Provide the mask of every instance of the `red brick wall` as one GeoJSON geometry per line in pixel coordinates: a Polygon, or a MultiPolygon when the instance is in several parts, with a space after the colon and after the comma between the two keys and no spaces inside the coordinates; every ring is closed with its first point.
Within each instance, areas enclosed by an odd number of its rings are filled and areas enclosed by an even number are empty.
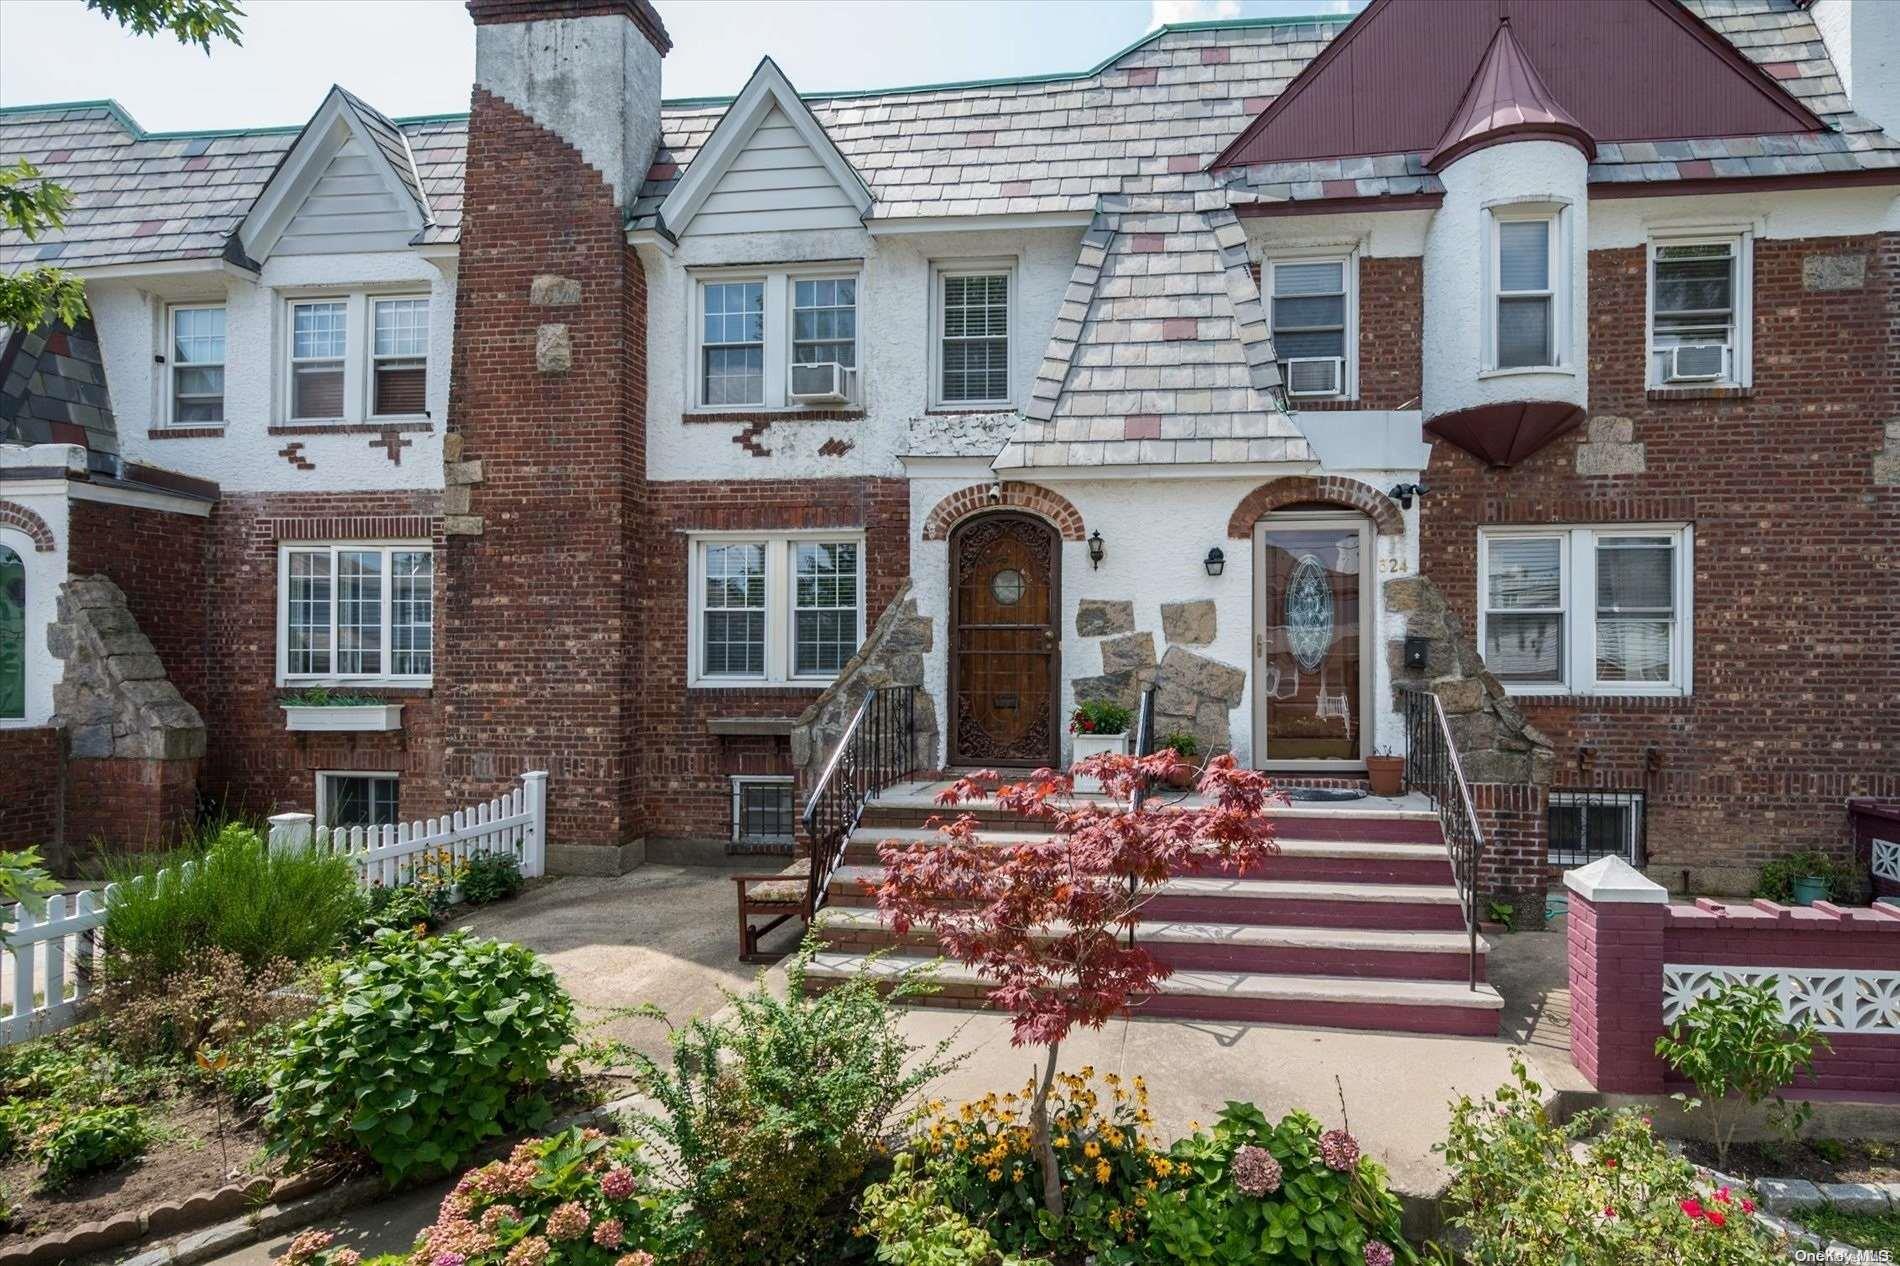
{"type": "Polygon", "coordinates": [[[1726,401],[1649,399],[1643,380],[1644,253],[1640,248],[1591,252],[1590,413],[1631,418],[1646,453],[1646,474],[1588,478],[1575,473],[1581,431],[1560,439],[1515,468],[1492,470],[1445,442],[1435,442],[1423,508],[1421,564],[1468,626],[1475,629],[1475,542],[1479,525],[1686,521],[1694,523],[1694,693],[1679,699],[1574,698],[1525,706],[1526,715],[1556,744],[1557,783],[1647,788],[1650,861],[1661,876],[1686,868],[1730,868],[1691,882],[1747,883],[1747,870],[1795,848],[1816,847],[1847,855],[1847,796],[1900,796],[1900,639],[1894,638],[1893,542],[1900,538],[1900,489],[1872,486],[1871,457],[1881,444],[1883,420],[1900,412],[1894,296],[1900,281],[1900,238],[1759,241],[1755,247],[1754,390],[1750,398],[1726,401]],[[1860,290],[1825,292],[1804,288],[1803,258],[1853,253],[1868,257],[1867,282],[1860,290]]]}
{"type": "Polygon", "coordinates": [[[60,842],[60,796],[63,747],[60,732],[51,727],[0,728],[0,851],[37,847],[49,858],[60,842]]]}
{"type": "Polygon", "coordinates": [[[69,573],[77,577],[104,573],[126,593],[128,608],[154,646],[170,680],[192,705],[205,712],[208,602],[205,574],[209,520],[203,517],[75,499],[69,499],[70,529],[69,573]]]}
{"type": "Polygon", "coordinates": [[[646,739],[635,748],[647,833],[656,838],[718,838],[730,827],[729,774],[793,774],[788,739],[777,737],[722,738],[708,734],[706,721],[715,717],[796,717],[821,693],[817,688],[697,689],[688,688],[688,531],[815,528],[865,529],[866,629],[871,629],[909,573],[908,482],[892,478],[651,483],[641,622],[647,678],[639,720],[646,739]]]}
{"type": "Polygon", "coordinates": [[[65,841],[69,855],[83,859],[96,852],[114,853],[130,849],[157,849],[177,845],[190,833],[197,819],[199,760],[148,760],[114,758],[72,760],[67,763],[65,841]]]}
{"type": "Polygon", "coordinates": [[[1423,302],[1422,258],[1361,258],[1358,263],[1358,394],[1350,401],[1300,401],[1297,407],[1300,412],[1415,407],[1421,391],[1423,302]]]}
{"type": "Polygon", "coordinates": [[[1571,1001],[1571,1062],[1598,1089],[1609,1092],[1660,1093],[1663,1069],[1653,1054],[1654,1041],[1662,1034],[1662,929],[1665,907],[1659,904],[1605,903],[1600,905],[1572,893],[1567,920],[1568,981],[1571,1001]]]}
{"type": "Polygon", "coordinates": [[[612,190],[576,150],[499,98],[478,89],[473,93],[449,417],[464,460],[482,463],[470,506],[483,532],[448,538],[444,617],[444,756],[451,794],[463,798],[492,795],[530,766],[550,769],[550,837],[555,844],[614,846],[640,837],[629,751],[638,734],[633,712],[641,690],[632,556],[644,534],[645,279],[637,256],[627,245],[612,190]],[[536,365],[536,328],[550,322],[568,326],[573,368],[563,375],[543,374],[536,365]],[[532,280],[546,273],[580,280],[582,300],[574,306],[536,307],[529,302],[532,280]]]}
{"type": "MultiPolygon", "coordinates": [[[[1483,840],[1480,892],[1482,901],[1496,900],[1510,904],[1515,912],[1513,926],[1521,928],[1542,927],[1544,918],[1548,841],[1547,794],[1543,788],[1530,784],[1478,783],[1470,788],[1483,840]]],[[[1488,918],[1490,913],[1481,906],[1479,914],[1488,918]]]]}

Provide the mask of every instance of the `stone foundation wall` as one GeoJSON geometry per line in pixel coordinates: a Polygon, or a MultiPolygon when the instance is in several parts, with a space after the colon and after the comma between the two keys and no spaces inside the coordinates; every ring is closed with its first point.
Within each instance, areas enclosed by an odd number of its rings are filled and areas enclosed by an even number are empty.
{"type": "Polygon", "coordinates": [[[1141,693],[1152,684],[1156,689],[1154,727],[1156,740],[1171,733],[1190,734],[1197,740],[1202,757],[1231,750],[1231,713],[1244,699],[1247,672],[1187,648],[1213,644],[1218,632],[1216,603],[1206,599],[1161,604],[1161,636],[1167,649],[1158,658],[1153,631],[1136,631],[1133,602],[1086,600],[1078,608],[1075,633],[1082,637],[1101,637],[1102,675],[1076,679],[1072,684],[1077,703],[1099,700],[1138,710],[1141,693]]]}

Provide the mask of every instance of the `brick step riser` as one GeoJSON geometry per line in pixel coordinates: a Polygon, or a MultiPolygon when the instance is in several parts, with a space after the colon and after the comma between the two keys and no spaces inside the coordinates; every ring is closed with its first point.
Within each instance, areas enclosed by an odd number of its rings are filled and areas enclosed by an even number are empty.
{"type": "MultiPolygon", "coordinates": [[[[1181,995],[1156,995],[1130,1011],[1133,1019],[1193,1019],[1224,1022],[1265,1023],[1391,1032],[1496,1037],[1500,1018],[1495,1009],[1303,1000],[1277,1000],[1181,995]]],[[[928,996],[910,999],[910,1005],[966,1010],[993,1010],[981,986],[957,985],[928,996]]],[[[807,990],[816,991],[830,987],[830,981],[810,981],[807,990]]]]}
{"type": "MultiPolygon", "coordinates": [[[[1247,871],[1246,878],[1271,880],[1446,885],[1454,882],[1449,860],[1445,858],[1398,859],[1301,857],[1281,855],[1270,858],[1263,867],[1247,871]]],[[[876,866],[881,864],[874,843],[854,843],[847,848],[845,863],[851,865],[876,866]]],[[[1210,864],[1188,872],[1195,875],[1215,877],[1224,874],[1218,865],[1210,864]]]]}
{"type": "MultiPolygon", "coordinates": [[[[1457,906],[1407,903],[1265,897],[1229,897],[1190,895],[1153,897],[1142,909],[1147,918],[1164,921],[1390,930],[1463,931],[1463,917],[1457,906]]],[[[826,899],[829,905],[854,908],[876,908],[876,893],[835,880],[826,899]]]]}
{"type": "MultiPolygon", "coordinates": [[[[1286,839],[1396,843],[1442,843],[1443,837],[1437,821],[1428,819],[1357,818],[1342,814],[1323,817],[1274,817],[1276,836],[1286,839]]],[[[873,801],[865,807],[860,828],[867,831],[881,828],[926,829],[930,815],[911,808],[888,808],[873,801]]],[[[1035,825],[1013,815],[983,809],[973,814],[984,827],[1020,832],[1036,830],[1035,825]]],[[[946,822],[960,815],[957,811],[943,811],[938,815],[946,822]]]]}
{"type": "MultiPolygon", "coordinates": [[[[1140,942],[1155,958],[1178,970],[1207,970],[1306,976],[1332,976],[1362,979],[1465,981],[1469,975],[1468,956],[1464,953],[1397,950],[1336,950],[1296,947],[1223,945],[1218,943],[1140,942]]],[[[865,954],[898,946],[933,954],[937,944],[928,933],[915,930],[900,940],[886,929],[828,929],[822,938],[830,949],[865,954]]],[[[1480,953],[1478,979],[1485,980],[1484,955],[1480,953]]]]}

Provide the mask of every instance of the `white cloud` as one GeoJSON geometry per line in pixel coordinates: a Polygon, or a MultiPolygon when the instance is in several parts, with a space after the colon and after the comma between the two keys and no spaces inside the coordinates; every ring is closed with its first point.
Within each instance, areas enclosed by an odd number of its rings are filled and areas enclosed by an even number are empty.
{"type": "Polygon", "coordinates": [[[1151,19],[1148,30],[1153,30],[1168,24],[1236,18],[1241,14],[1241,0],[1151,0],[1151,19]]]}

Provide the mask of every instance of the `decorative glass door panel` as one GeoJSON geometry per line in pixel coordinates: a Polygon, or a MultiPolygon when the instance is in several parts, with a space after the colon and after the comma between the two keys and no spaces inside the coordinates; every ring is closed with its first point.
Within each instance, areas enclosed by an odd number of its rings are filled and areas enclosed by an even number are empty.
{"type": "Polygon", "coordinates": [[[1365,599],[1371,537],[1365,520],[1344,516],[1291,515],[1262,522],[1256,530],[1255,609],[1256,764],[1308,761],[1358,763],[1365,756],[1365,599]]]}
{"type": "Polygon", "coordinates": [[[960,527],[951,541],[953,652],[951,754],[952,764],[1031,767],[1055,764],[1057,759],[1056,686],[1059,611],[1059,543],[1053,530],[1039,520],[1022,515],[998,514],[981,517],[960,527]]]}

